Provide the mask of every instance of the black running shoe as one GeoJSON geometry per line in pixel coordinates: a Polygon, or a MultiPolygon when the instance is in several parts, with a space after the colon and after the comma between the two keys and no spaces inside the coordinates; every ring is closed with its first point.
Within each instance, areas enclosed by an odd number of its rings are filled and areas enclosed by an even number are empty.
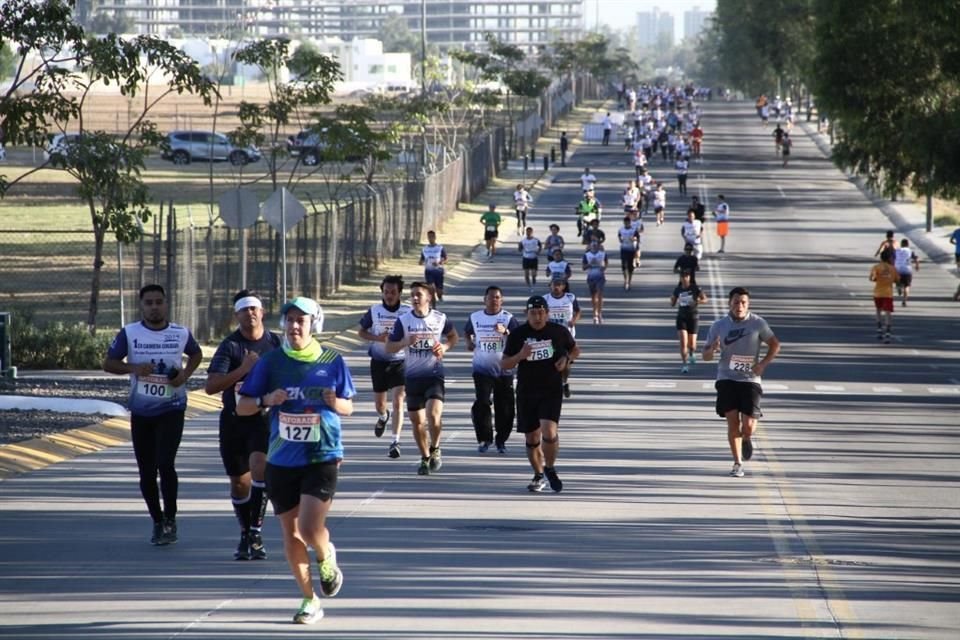
{"type": "Polygon", "coordinates": [[[175,544],[178,540],[178,534],[177,525],[175,519],[171,517],[164,519],[163,526],[163,536],[166,541],[165,544],[175,544]]]}
{"type": "Polygon", "coordinates": [[[442,467],[442,458],[441,451],[440,447],[430,448],[429,465],[430,473],[439,471],[442,467]]]}
{"type": "Polygon", "coordinates": [[[563,386],[563,394],[565,398],[570,398],[571,396],[571,392],[570,387],[568,383],[564,383],[563,386]]]}
{"type": "Polygon", "coordinates": [[[160,546],[169,544],[164,535],[163,523],[158,522],[153,524],[152,534],[150,540],[151,545],[160,546]]]}
{"type": "Polygon", "coordinates": [[[417,471],[417,474],[421,476],[427,476],[431,474],[430,465],[430,459],[431,458],[427,457],[422,458],[417,471]]]}
{"type": "Polygon", "coordinates": [[[549,483],[550,487],[554,492],[558,492],[562,491],[563,485],[554,467],[545,467],[544,473],[549,483]]]}
{"type": "Polygon", "coordinates": [[[753,449],[752,440],[745,438],[742,441],[742,459],[746,461],[752,459],[753,449]]]}
{"type": "Polygon", "coordinates": [[[401,455],[401,451],[400,446],[398,442],[393,442],[390,446],[388,452],[388,457],[395,459],[399,458],[401,455]]]}
{"type": "Polygon", "coordinates": [[[250,549],[250,541],[248,536],[248,532],[244,531],[241,535],[241,537],[234,555],[234,560],[249,560],[251,556],[250,549]]]}
{"type": "Polygon", "coordinates": [[[390,411],[387,412],[385,417],[378,417],[375,427],[374,432],[375,437],[379,438],[383,435],[386,426],[390,418],[390,411]]]}
{"type": "Polygon", "coordinates": [[[265,560],[267,555],[260,531],[251,530],[249,534],[249,539],[250,559],[255,560],[265,560]]]}

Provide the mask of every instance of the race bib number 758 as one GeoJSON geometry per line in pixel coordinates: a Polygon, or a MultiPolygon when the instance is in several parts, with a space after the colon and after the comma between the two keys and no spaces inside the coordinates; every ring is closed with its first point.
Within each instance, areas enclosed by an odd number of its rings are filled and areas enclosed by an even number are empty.
{"type": "Polygon", "coordinates": [[[554,353],[554,349],[551,340],[541,340],[539,341],[533,341],[529,343],[532,349],[531,353],[526,360],[530,361],[537,361],[548,360],[552,358],[554,353]]]}

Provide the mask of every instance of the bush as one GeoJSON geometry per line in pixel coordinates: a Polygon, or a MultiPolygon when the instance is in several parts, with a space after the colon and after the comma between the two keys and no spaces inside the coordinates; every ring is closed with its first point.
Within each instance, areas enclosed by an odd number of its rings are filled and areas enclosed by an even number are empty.
{"type": "Polygon", "coordinates": [[[11,343],[13,364],[22,369],[100,369],[107,350],[112,339],[112,335],[100,333],[92,337],[84,324],[67,325],[61,322],[53,322],[41,327],[33,322],[32,314],[26,313],[13,316],[12,323],[11,343]]]}
{"type": "Polygon", "coordinates": [[[941,227],[950,228],[960,226],[960,217],[950,214],[938,214],[934,216],[933,221],[934,225],[941,227]]]}

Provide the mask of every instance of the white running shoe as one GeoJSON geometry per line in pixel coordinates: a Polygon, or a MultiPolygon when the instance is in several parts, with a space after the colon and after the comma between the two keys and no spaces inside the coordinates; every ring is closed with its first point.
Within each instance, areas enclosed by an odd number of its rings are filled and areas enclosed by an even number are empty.
{"type": "Polygon", "coordinates": [[[743,465],[739,463],[735,463],[732,468],[729,475],[732,477],[744,477],[745,474],[743,469],[743,465]]]}

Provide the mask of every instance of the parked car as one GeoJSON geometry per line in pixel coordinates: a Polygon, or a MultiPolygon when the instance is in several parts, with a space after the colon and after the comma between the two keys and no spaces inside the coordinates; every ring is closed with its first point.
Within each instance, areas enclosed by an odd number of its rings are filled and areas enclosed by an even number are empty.
{"type": "Polygon", "coordinates": [[[261,151],[254,146],[241,147],[233,144],[227,136],[221,133],[205,131],[174,131],[169,133],[161,155],[163,159],[169,160],[178,165],[185,165],[195,160],[210,161],[228,161],[235,166],[239,166],[258,161],[263,157],[261,151]]]}
{"type": "Polygon", "coordinates": [[[71,134],[57,133],[50,138],[50,141],[44,151],[45,160],[51,160],[55,165],[66,154],[70,146],[79,140],[81,134],[71,134]]]}
{"type": "MultiPolygon", "coordinates": [[[[313,130],[302,130],[297,134],[289,137],[287,141],[287,151],[293,157],[299,157],[302,164],[308,166],[315,166],[324,160],[324,153],[328,146],[322,135],[326,132],[325,128],[319,131],[313,130]]],[[[359,162],[364,158],[359,155],[347,155],[345,159],[348,162],[359,162]]]]}

